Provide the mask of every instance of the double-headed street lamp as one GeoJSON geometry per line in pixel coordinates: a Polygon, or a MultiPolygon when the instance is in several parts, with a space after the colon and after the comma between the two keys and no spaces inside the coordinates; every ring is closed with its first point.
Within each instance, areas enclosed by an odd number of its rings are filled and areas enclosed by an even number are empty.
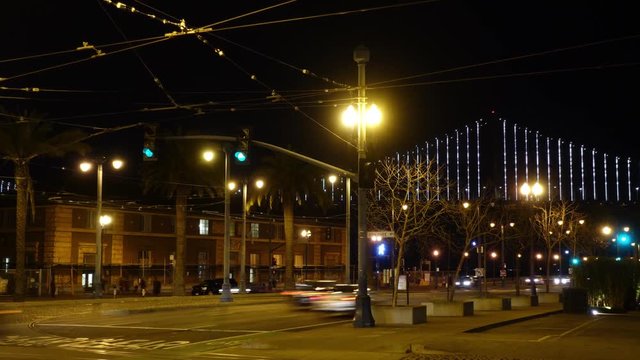
{"type": "MultiPolygon", "coordinates": [[[[103,290],[102,287],[102,245],[102,232],[103,222],[108,220],[102,216],[102,199],[103,177],[103,163],[105,162],[105,158],[101,158],[94,161],[85,161],[80,164],[81,171],[86,172],[90,171],[95,163],[97,167],[97,190],[96,213],[96,247],[95,270],[93,283],[94,287],[94,293],[95,297],[102,297],[103,290]]],[[[112,167],[117,170],[121,169],[124,163],[121,159],[114,159],[111,163],[112,167]]]]}
{"type": "Polygon", "coordinates": [[[365,68],[370,58],[370,51],[362,45],[355,48],[353,58],[358,68],[358,95],[357,112],[351,105],[343,114],[343,120],[346,124],[357,125],[358,142],[357,146],[358,154],[358,293],[356,297],[356,309],[354,319],[354,327],[374,327],[375,323],[371,311],[371,300],[367,292],[367,235],[366,227],[367,217],[366,211],[367,207],[367,189],[362,182],[365,174],[366,146],[366,129],[367,123],[372,124],[378,123],[381,118],[380,111],[373,104],[367,111],[366,106],[366,87],[365,68]]]}
{"type": "MultiPolygon", "coordinates": [[[[240,269],[239,292],[243,294],[246,293],[246,234],[247,228],[246,224],[247,216],[247,196],[248,188],[246,179],[243,183],[243,188],[242,192],[243,200],[243,213],[242,217],[243,221],[242,234],[241,248],[240,255],[240,269]]],[[[264,181],[258,178],[255,182],[256,188],[260,189],[264,187],[264,181]]]]}
{"type": "MultiPolygon", "coordinates": [[[[501,224],[500,225],[500,230],[501,252],[501,264],[500,269],[505,271],[504,276],[500,274],[501,280],[501,284],[504,288],[505,283],[507,264],[506,266],[505,253],[505,232],[504,234],[505,225],[501,224]]],[[[515,226],[515,222],[511,222],[507,225],[512,228],[515,226]]],[[[496,223],[491,221],[490,226],[492,228],[496,227],[496,223]]]]}
{"type": "MultiPolygon", "coordinates": [[[[220,302],[232,302],[233,300],[231,293],[229,277],[230,269],[230,191],[229,187],[230,165],[229,154],[231,150],[229,146],[225,144],[223,147],[225,157],[224,168],[224,230],[223,253],[223,277],[222,292],[220,298],[220,302]]],[[[213,151],[207,150],[202,155],[204,160],[208,162],[212,161],[214,157],[213,151]]]]}
{"type": "MultiPolygon", "coordinates": [[[[530,281],[531,285],[530,304],[532,306],[539,306],[537,291],[534,279],[534,242],[532,237],[530,244],[530,281]]],[[[543,189],[541,185],[537,182],[531,186],[527,183],[525,183],[521,186],[520,191],[527,201],[531,200],[531,194],[534,200],[538,200],[539,196],[543,193],[543,189]]]]}

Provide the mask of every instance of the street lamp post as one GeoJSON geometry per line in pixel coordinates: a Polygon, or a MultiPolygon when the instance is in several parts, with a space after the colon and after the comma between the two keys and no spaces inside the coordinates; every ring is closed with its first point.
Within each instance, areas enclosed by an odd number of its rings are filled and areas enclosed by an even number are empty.
{"type": "Polygon", "coordinates": [[[433,255],[435,264],[435,280],[434,285],[435,283],[435,289],[437,289],[439,280],[438,278],[439,272],[438,261],[439,253],[439,249],[438,251],[437,249],[433,251],[433,255]]]}
{"type": "MultiPolygon", "coordinates": [[[[102,201],[103,179],[103,164],[105,160],[103,157],[95,161],[97,168],[97,190],[96,213],[96,250],[94,278],[93,282],[94,288],[94,296],[99,298],[103,295],[102,282],[102,226],[101,221],[105,221],[102,217],[102,201]]],[[[86,172],[92,168],[92,162],[85,161],[80,164],[81,171],[86,172]]],[[[117,170],[121,168],[124,164],[122,160],[118,159],[114,159],[112,162],[112,167],[117,170]]]]}
{"type": "MultiPolygon", "coordinates": [[[[247,197],[248,185],[246,179],[243,183],[243,188],[242,193],[243,199],[242,203],[243,209],[243,213],[242,217],[243,221],[242,232],[242,237],[240,253],[240,269],[239,292],[245,295],[246,291],[246,250],[247,212],[248,212],[247,205],[247,197]]],[[[264,186],[264,180],[258,180],[255,182],[255,186],[260,189],[264,186]]]]}
{"type": "Polygon", "coordinates": [[[301,237],[305,239],[305,252],[303,268],[303,278],[307,279],[306,278],[306,277],[308,270],[306,270],[308,262],[308,243],[311,236],[312,235],[311,230],[305,229],[304,229],[300,232],[301,237]]]}
{"type": "Polygon", "coordinates": [[[229,186],[230,167],[229,154],[230,150],[228,146],[224,146],[225,161],[224,182],[224,232],[223,255],[223,276],[222,293],[220,297],[220,302],[232,302],[233,300],[230,289],[229,273],[230,271],[230,191],[229,186]]]}
{"type": "MultiPolygon", "coordinates": [[[[358,292],[356,300],[356,313],[354,319],[354,327],[371,327],[375,326],[375,322],[371,312],[371,300],[367,292],[367,279],[366,272],[367,254],[366,231],[367,190],[359,181],[358,188],[358,292]]],[[[366,100],[365,89],[365,68],[370,56],[369,50],[361,45],[354,50],[353,57],[358,67],[358,174],[360,178],[364,161],[366,158],[366,125],[363,120],[364,109],[366,100]]]]}
{"type": "MultiPolygon", "coordinates": [[[[538,306],[539,304],[537,290],[534,279],[534,243],[533,238],[531,238],[530,245],[530,281],[531,285],[530,302],[530,306],[538,306]]],[[[529,184],[525,183],[521,186],[520,191],[523,196],[528,200],[530,199],[530,195],[533,195],[536,200],[538,199],[539,195],[541,195],[543,191],[542,187],[537,181],[533,186],[529,186],[529,184]]]]}
{"type": "Polygon", "coordinates": [[[357,115],[353,107],[349,107],[343,115],[343,120],[348,123],[357,124],[357,131],[358,139],[357,143],[358,157],[358,202],[357,206],[358,210],[358,292],[356,298],[356,309],[353,323],[354,327],[372,327],[376,325],[371,312],[371,300],[367,292],[367,240],[366,236],[367,208],[367,189],[362,182],[366,157],[366,120],[373,124],[380,120],[380,115],[377,109],[374,105],[367,111],[367,115],[374,115],[365,120],[366,92],[365,67],[370,58],[369,50],[363,46],[357,46],[353,53],[353,58],[356,63],[358,68],[358,100],[357,115]],[[353,122],[355,118],[358,122],[353,122]]]}
{"type": "MultiPolygon", "coordinates": [[[[501,265],[500,267],[501,271],[500,275],[501,279],[501,286],[503,287],[505,286],[506,274],[507,267],[505,257],[505,225],[500,223],[500,231],[501,253],[501,265]],[[502,271],[502,270],[504,270],[504,277],[502,271]]],[[[510,221],[509,226],[513,228],[515,225],[515,223],[510,221]]],[[[490,225],[491,228],[493,228],[497,225],[493,222],[491,222],[490,225]]]]}

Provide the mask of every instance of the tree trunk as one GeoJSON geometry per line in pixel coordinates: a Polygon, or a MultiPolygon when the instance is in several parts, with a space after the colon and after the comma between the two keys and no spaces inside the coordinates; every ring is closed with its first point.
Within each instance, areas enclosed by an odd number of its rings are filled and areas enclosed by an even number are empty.
{"type": "Polygon", "coordinates": [[[401,260],[403,255],[404,249],[404,241],[399,242],[399,247],[396,260],[395,268],[391,270],[395,273],[393,273],[393,286],[392,305],[393,307],[397,306],[398,290],[399,280],[400,268],[401,260]]]}
{"type": "Polygon", "coordinates": [[[551,263],[552,251],[553,250],[549,249],[547,255],[546,268],[546,272],[545,287],[546,293],[550,293],[551,269],[551,263]]]}
{"type": "Polygon", "coordinates": [[[284,290],[291,290],[295,289],[295,284],[293,271],[294,265],[294,205],[291,200],[285,199],[283,203],[285,246],[285,267],[284,290]]]}
{"type": "Polygon", "coordinates": [[[16,208],[16,263],[14,299],[17,301],[23,301],[25,296],[26,287],[25,264],[25,257],[26,253],[25,249],[26,233],[27,203],[27,195],[28,171],[26,162],[19,162],[15,164],[15,178],[17,195],[16,208]]]}
{"type": "Polygon", "coordinates": [[[455,282],[458,278],[462,267],[465,260],[464,254],[467,250],[466,246],[463,252],[462,253],[463,255],[461,256],[459,261],[453,278],[451,283],[450,285],[448,281],[447,301],[452,303],[454,299],[455,287],[456,289],[455,282]]]}
{"type": "Polygon", "coordinates": [[[176,221],[175,225],[176,237],[176,250],[174,259],[175,263],[173,277],[173,295],[178,296],[185,296],[185,291],[184,277],[185,271],[185,256],[186,238],[185,234],[186,224],[186,208],[188,191],[179,187],[176,192],[176,221]]]}

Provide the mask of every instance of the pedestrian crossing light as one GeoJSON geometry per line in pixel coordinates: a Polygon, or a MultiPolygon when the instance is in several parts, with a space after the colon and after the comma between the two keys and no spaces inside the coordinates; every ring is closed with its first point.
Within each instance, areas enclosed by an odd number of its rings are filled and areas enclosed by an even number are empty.
{"type": "Polygon", "coordinates": [[[153,161],[157,160],[156,143],[156,134],[157,126],[153,124],[146,124],[144,127],[144,140],[142,152],[143,156],[143,161],[153,161]]]}

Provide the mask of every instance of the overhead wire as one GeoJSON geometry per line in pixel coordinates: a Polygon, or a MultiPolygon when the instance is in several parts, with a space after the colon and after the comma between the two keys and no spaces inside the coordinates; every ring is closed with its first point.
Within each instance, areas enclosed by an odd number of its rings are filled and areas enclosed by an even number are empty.
{"type": "MultiPolygon", "coordinates": [[[[233,26],[220,28],[216,28],[215,31],[225,31],[261,26],[279,24],[307,20],[323,18],[328,17],[348,15],[356,13],[362,13],[387,9],[404,7],[436,2],[440,1],[442,0],[423,0],[419,1],[416,1],[405,3],[381,6],[369,8],[343,11],[300,17],[276,20],[268,21],[257,23],[233,26]]],[[[215,24],[209,24],[200,28],[204,28],[212,26],[215,24]]]]}
{"type": "Polygon", "coordinates": [[[480,76],[456,79],[436,81],[428,81],[415,83],[381,86],[375,86],[369,88],[371,89],[382,89],[397,88],[419,86],[438,84],[443,84],[461,82],[480,80],[487,80],[514,77],[521,77],[535,75],[540,75],[556,73],[604,69],[640,65],[640,62],[632,62],[628,63],[624,63],[604,65],[598,65],[579,67],[560,69],[545,70],[517,73],[494,75],[480,76]]]}
{"type": "Polygon", "coordinates": [[[63,63],[39,69],[16,75],[10,76],[6,78],[0,78],[0,82],[12,80],[52,70],[57,69],[68,66],[77,64],[96,59],[94,58],[117,54],[125,51],[129,51],[136,48],[152,45],[161,42],[169,40],[171,38],[162,38],[162,39],[151,41],[141,44],[113,51],[106,53],[102,53],[102,55],[93,55],[89,58],[85,58],[63,63]]]}
{"type": "Polygon", "coordinates": [[[547,50],[539,52],[526,54],[500,59],[479,63],[455,67],[427,73],[413,75],[369,84],[371,86],[375,86],[388,83],[435,75],[462,70],[474,68],[488,65],[492,65],[507,62],[545,55],[583,48],[615,42],[633,39],[640,38],[640,34],[634,34],[620,37],[602,40],[559,48],[547,50]]]}
{"type": "MultiPolygon", "coordinates": [[[[152,78],[155,84],[160,90],[174,106],[179,107],[179,105],[171,95],[166,89],[159,78],[155,75],[148,65],[145,62],[140,55],[139,52],[134,49],[133,52],[148,73],[152,78]]],[[[100,2],[102,0],[97,0],[100,7],[122,37],[126,40],[128,40],[125,34],[115,21],[112,16],[108,13],[104,7],[100,2]]]]}

